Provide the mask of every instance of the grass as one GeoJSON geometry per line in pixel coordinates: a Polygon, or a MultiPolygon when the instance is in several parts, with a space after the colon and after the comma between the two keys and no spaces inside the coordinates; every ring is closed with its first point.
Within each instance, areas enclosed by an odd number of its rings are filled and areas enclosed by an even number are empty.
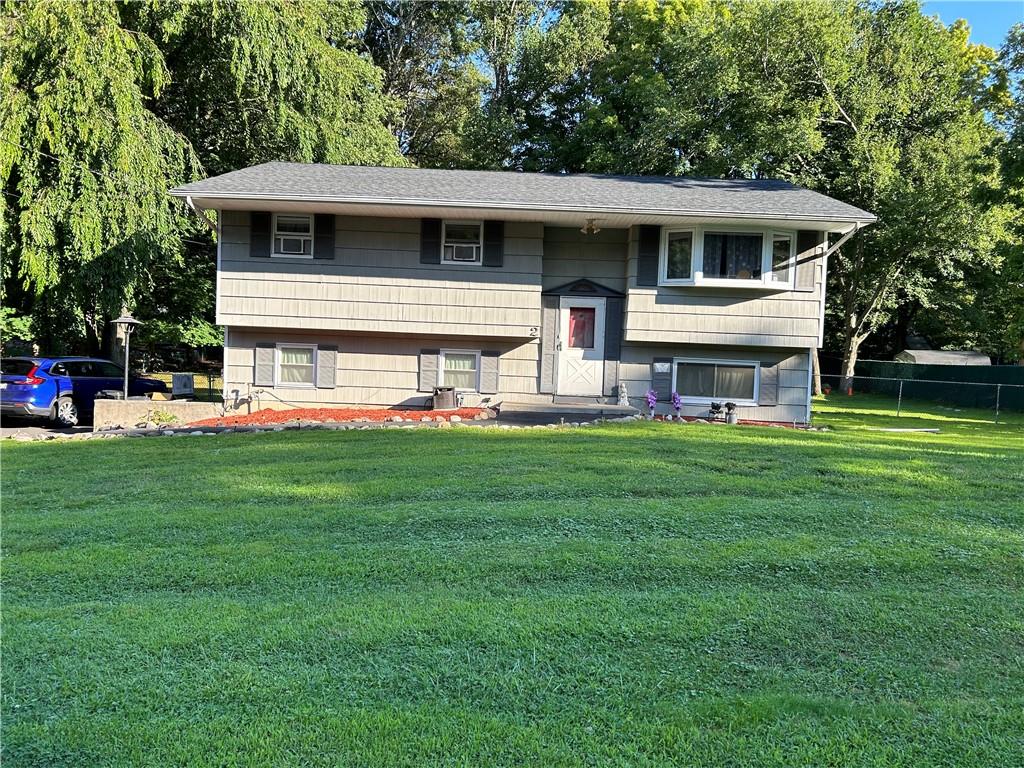
{"type": "Polygon", "coordinates": [[[6,766],[225,765],[1019,766],[1024,743],[1024,428],[943,417],[940,434],[872,432],[892,420],[880,402],[834,400],[817,405],[832,432],[645,423],[556,431],[451,430],[316,432],[3,445],[3,762],[6,766]]]}

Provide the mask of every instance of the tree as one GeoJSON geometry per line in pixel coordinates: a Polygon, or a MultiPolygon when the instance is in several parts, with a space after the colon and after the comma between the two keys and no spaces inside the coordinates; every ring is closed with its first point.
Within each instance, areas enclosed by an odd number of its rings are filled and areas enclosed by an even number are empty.
{"type": "Polygon", "coordinates": [[[200,168],[188,142],[149,111],[149,101],[159,97],[170,75],[153,41],[121,27],[116,4],[105,2],[61,3],[9,3],[4,4],[4,33],[0,55],[0,177],[3,190],[1,240],[5,283],[12,278],[26,287],[31,298],[37,340],[47,351],[65,351],[77,334],[87,338],[95,350],[107,329],[106,320],[147,283],[145,276],[155,262],[175,258],[181,235],[194,229],[184,208],[166,196],[168,186],[194,178],[200,168]]]}
{"type": "Polygon", "coordinates": [[[419,166],[459,168],[470,162],[466,140],[472,120],[479,115],[481,100],[487,81],[471,58],[474,48],[468,36],[469,7],[467,2],[407,2],[403,0],[367,0],[367,22],[363,42],[382,74],[382,91],[402,104],[390,124],[403,155],[419,166]]]}
{"type": "Polygon", "coordinates": [[[8,2],[3,6],[5,35],[0,43],[0,182],[3,186],[2,231],[5,295],[21,299],[31,311],[39,342],[50,351],[71,351],[84,339],[97,352],[112,317],[146,297],[160,297],[156,282],[198,281],[204,291],[169,291],[174,307],[147,300],[143,308],[162,324],[173,314],[177,334],[210,325],[210,303],[197,301],[201,293],[212,295],[213,246],[209,234],[166,190],[187,180],[271,160],[398,164],[404,163],[387,125],[397,105],[381,91],[379,71],[356,51],[365,19],[359,2],[170,2],[126,3],[94,0],[82,3],[8,2]],[[188,262],[182,259],[183,239],[203,244],[189,244],[188,262]],[[187,297],[198,302],[189,307],[176,303],[187,297]]]}

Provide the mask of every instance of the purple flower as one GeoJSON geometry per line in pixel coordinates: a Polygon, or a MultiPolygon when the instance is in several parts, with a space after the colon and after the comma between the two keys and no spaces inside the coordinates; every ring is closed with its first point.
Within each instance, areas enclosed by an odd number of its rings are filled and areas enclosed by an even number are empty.
{"type": "Polygon", "coordinates": [[[655,409],[657,401],[657,393],[654,389],[649,389],[646,394],[646,401],[649,408],[652,412],[655,409]]]}
{"type": "Polygon", "coordinates": [[[673,391],[671,397],[672,406],[674,410],[678,413],[681,409],[682,403],[682,398],[677,392],[673,391]]]}

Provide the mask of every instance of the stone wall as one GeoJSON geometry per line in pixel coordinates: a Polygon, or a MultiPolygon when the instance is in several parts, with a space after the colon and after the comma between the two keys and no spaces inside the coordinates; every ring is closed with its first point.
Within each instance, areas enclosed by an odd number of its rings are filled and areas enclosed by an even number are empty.
{"type": "Polygon", "coordinates": [[[116,400],[112,399],[96,399],[94,409],[93,432],[123,428],[132,428],[140,425],[153,424],[157,426],[179,427],[197,421],[222,416],[224,412],[223,404],[219,402],[204,402],[177,400],[173,401],[154,401],[147,399],[116,400]]]}

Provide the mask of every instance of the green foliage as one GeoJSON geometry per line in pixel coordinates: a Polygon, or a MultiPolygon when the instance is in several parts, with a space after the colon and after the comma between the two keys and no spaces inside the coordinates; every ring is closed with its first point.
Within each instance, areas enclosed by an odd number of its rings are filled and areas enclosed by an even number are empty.
{"type": "Polygon", "coordinates": [[[0,351],[6,354],[10,354],[12,349],[25,345],[33,339],[32,322],[30,317],[18,315],[13,307],[0,307],[0,351]]]}
{"type": "Polygon", "coordinates": [[[971,418],[892,419],[882,402],[859,414],[844,396],[821,402],[833,432],[650,423],[558,430],[377,430],[4,445],[4,760],[18,766],[144,765],[621,766],[1007,766],[1019,763],[1024,717],[1020,708],[1024,451],[1021,425],[995,428],[971,418]],[[940,427],[939,435],[871,432],[889,424],[940,427]]]}
{"type": "Polygon", "coordinates": [[[381,91],[379,71],[356,51],[365,18],[359,2],[172,2],[118,3],[104,0],[70,3],[6,2],[0,53],[0,222],[4,291],[34,315],[44,346],[53,351],[97,351],[110,332],[108,321],[125,307],[140,307],[140,318],[154,321],[152,334],[189,342],[212,339],[213,248],[206,230],[166,193],[174,184],[268,160],[395,164],[404,162],[387,127],[398,106],[381,91]],[[207,244],[190,250],[182,259],[183,239],[207,244]]]}
{"type": "Polygon", "coordinates": [[[398,100],[402,106],[391,122],[391,128],[397,137],[402,153],[416,164],[425,167],[464,167],[471,162],[467,142],[473,121],[479,115],[481,100],[487,81],[472,59],[473,46],[468,37],[469,6],[467,2],[407,2],[403,0],[370,0],[366,3],[367,23],[363,41],[381,72],[383,92],[398,100]]]}
{"type": "Polygon", "coordinates": [[[160,53],[152,41],[120,26],[116,4],[105,2],[59,3],[8,3],[4,7],[5,33],[0,51],[0,177],[2,188],[0,246],[4,252],[4,277],[18,280],[38,297],[47,294],[51,303],[73,304],[94,335],[102,333],[101,318],[118,312],[136,293],[146,288],[145,274],[154,263],[175,257],[181,235],[195,228],[182,206],[167,197],[168,185],[187,181],[200,173],[198,163],[187,141],[151,113],[149,103],[159,97],[170,76],[160,53]]]}

